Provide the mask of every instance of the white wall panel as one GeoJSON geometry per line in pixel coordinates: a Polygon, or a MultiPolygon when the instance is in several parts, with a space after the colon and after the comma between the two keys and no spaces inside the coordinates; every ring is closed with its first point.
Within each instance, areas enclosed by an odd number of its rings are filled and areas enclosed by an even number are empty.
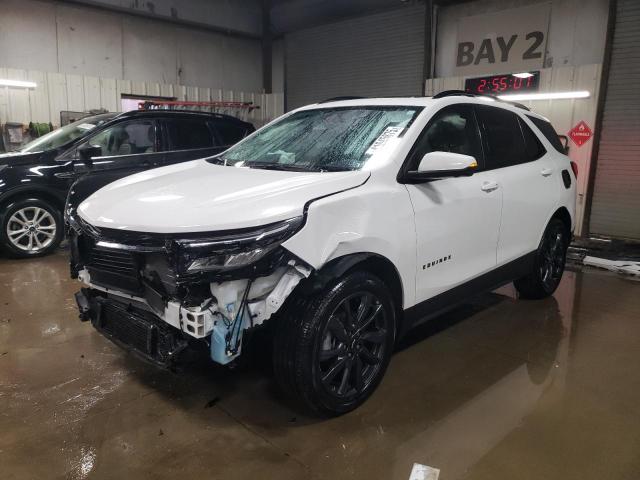
{"type": "Polygon", "coordinates": [[[84,101],[84,81],[82,75],[72,75],[68,74],[66,77],[67,103],[67,110],[80,112],[85,110],[84,101]]]}
{"type": "Polygon", "coordinates": [[[30,80],[37,83],[37,87],[33,89],[10,87],[0,87],[0,125],[9,122],[19,122],[26,125],[30,122],[51,122],[55,127],[60,125],[60,112],[65,110],[78,111],[103,108],[109,111],[121,111],[121,94],[127,94],[175,97],[179,100],[204,101],[251,101],[262,108],[255,110],[249,114],[243,113],[239,115],[236,109],[230,108],[223,112],[240,117],[252,122],[258,127],[284,113],[284,94],[267,94],[243,91],[237,91],[151,82],[120,80],[87,76],[0,68],[0,78],[19,80],[30,80]]]}
{"type": "MultiPolygon", "coordinates": [[[[55,125],[60,125],[60,111],[68,110],[66,76],[60,73],[46,73],[47,80],[46,93],[48,96],[48,101],[50,117],[50,121],[55,125]]],[[[0,118],[1,122],[12,119],[10,117],[0,118]]],[[[38,89],[42,88],[39,84],[38,89]]]]}
{"type": "Polygon", "coordinates": [[[120,98],[117,92],[117,83],[115,79],[101,78],[100,81],[100,89],[101,107],[109,111],[119,111],[121,106],[119,100],[120,98]]]}
{"type": "Polygon", "coordinates": [[[101,90],[100,83],[100,79],[96,77],[91,77],[85,76],[83,80],[84,108],[87,110],[99,109],[102,108],[101,90]]]}
{"type": "Polygon", "coordinates": [[[41,88],[29,89],[30,121],[42,123],[50,122],[51,117],[50,112],[47,77],[45,73],[37,71],[28,71],[26,76],[27,80],[35,82],[41,88]]]}

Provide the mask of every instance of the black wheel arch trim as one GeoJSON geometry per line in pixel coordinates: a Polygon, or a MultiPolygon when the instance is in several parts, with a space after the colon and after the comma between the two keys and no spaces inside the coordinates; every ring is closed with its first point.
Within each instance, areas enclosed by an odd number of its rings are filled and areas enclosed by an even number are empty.
{"type": "Polygon", "coordinates": [[[334,258],[318,269],[314,271],[302,288],[308,293],[314,293],[320,291],[349,272],[359,267],[375,275],[388,286],[396,308],[396,322],[398,331],[400,331],[403,317],[402,313],[404,302],[404,287],[401,276],[393,262],[384,256],[373,252],[357,252],[334,258]]]}
{"type": "Polygon", "coordinates": [[[19,186],[6,191],[0,197],[0,204],[7,207],[19,200],[30,199],[47,200],[52,201],[61,213],[63,210],[66,198],[66,194],[51,188],[41,185],[29,185],[27,186],[19,186]]]}

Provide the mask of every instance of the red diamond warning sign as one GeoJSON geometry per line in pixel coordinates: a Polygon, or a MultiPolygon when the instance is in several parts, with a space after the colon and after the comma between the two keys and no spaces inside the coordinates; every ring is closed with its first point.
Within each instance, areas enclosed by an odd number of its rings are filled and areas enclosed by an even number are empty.
{"type": "Polygon", "coordinates": [[[580,121],[575,127],[568,132],[568,134],[572,141],[579,147],[580,147],[584,144],[592,137],[593,133],[589,126],[583,121],[580,121]]]}

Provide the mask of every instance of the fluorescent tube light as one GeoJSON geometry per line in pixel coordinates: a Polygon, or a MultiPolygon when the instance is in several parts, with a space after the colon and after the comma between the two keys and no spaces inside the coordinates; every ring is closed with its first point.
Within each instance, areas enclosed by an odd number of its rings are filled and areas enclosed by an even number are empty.
{"type": "Polygon", "coordinates": [[[507,101],[517,101],[540,100],[565,99],[587,98],[591,96],[589,91],[569,91],[567,92],[534,93],[511,94],[501,95],[498,96],[499,99],[507,101]]]}
{"type": "Polygon", "coordinates": [[[0,79],[0,86],[16,87],[31,88],[36,88],[37,86],[38,85],[34,82],[14,80],[2,79],[0,79]]]}
{"type": "Polygon", "coordinates": [[[533,77],[534,75],[534,74],[527,72],[523,72],[521,73],[515,73],[511,75],[518,78],[526,79],[525,78],[533,77]]]}

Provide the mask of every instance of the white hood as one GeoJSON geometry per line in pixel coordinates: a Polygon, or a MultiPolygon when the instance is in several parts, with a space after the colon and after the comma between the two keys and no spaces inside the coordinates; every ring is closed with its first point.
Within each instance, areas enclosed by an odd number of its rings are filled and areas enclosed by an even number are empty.
{"type": "Polygon", "coordinates": [[[154,233],[180,233],[214,231],[258,226],[302,215],[304,206],[308,201],[363,184],[370,175],[364,171],[332,172],[297,172],[242,168],[215,165],[203,160],[198,160],[142,172],[111,183],[87,198],[78,208],[79,215],[90,224],[98,227],[154,233]]]}

